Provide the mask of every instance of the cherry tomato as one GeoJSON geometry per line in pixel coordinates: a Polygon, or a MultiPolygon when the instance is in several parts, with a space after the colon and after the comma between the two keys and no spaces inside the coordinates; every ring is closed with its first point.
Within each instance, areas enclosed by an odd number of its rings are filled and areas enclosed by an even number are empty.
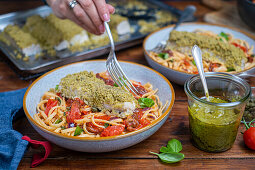
{"type": "Polygon", "coordinates": [[[238,47],[244,51],[246,53],[247,52],[247,48],[236,43],[231,43],[235,46],[238,47]]]}
{"type": "Polygon", "coordinates": [[[80,119],[81,117],[80,109],[80,105],[79,101],[76,101],[76,100],[71,104],[71,108],[70,111],[69,111],[65,114],[67,114],[67,122],[69,123],[73,123],[75,119],[80,119]]]}
{"type": "Polygon", "coordinates": [[[150,124],[151,122],[149,120],[145,119],[141,119],[140,121],[139,119],[139,123],[144,127],[150,124]]]}
{"type": "Polygon", "coordinates": [[[103,116],[97,116],[93,118],[98,119],[108,120],[112,117],[111,116],[105,115],[103,116]]]}
{"type": "Polygon", "coordinates": [[[245,131],[243,135],[243,138],[245,143],[247,147],[253,150],[255,150],[255,127],[249,127],[248,130],[245,131]]]}
{"type": "Polygon", "coordinates": [[[48,99],[48,101],[46,105],[45,113],[48,117],[48,114],[51,108],[57,106],[58,102],[58,100],[52,99],[48,99]]]}
{"type": "Polygon", "coordinates": [[[113,136],[122,134],[122,132],[123,132],[125,128],[124,126],[115,125],[113,126],[109,126],[106,128],[104,130],[101,134],[100,136],[102,137],[113,136]]]}
{"type": "MultiPolygon", "coordinates": [[[[104,128],[96,126],[91,122],[88,122],[86,125],[88,131],[92,133],[99,134],[104,131],[104,128]]],[[[103,122],[99,122],[99,124],[97,121],[97,125],[98,124],[103,126],[105,124],[103,122]]]]}

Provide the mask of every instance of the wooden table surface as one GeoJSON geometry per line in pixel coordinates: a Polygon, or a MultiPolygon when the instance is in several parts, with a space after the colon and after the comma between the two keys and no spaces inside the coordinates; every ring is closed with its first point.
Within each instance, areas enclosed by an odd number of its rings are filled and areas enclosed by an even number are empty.
{"type": "MultiPolygon", "coordinates": [[[[35,169],[74,169],[85,168],[92,169],[96,168],[123,169],[153,169],[158,168],[162,169],[171,168],[187,169],[196,168],[209,168],[220,169],[224,168],[239,169],[254,169],[255,165],[255,154],[244,145],[241,133],[239,133],[233,147],[228,151],[221,153],[209,153],[201,151],[196,148],[191,144],[190,139],[187,106],[187,98],[183,90],[183,87],[175,84],[173,84],[176,95],[176,100],[169,118],[163,126],[153,135],[144,141],[134,146],[118,151],[107,153],[99,153],[95,154],[78,152],[65,149],[52,144],[53,150],[47,160],[35,169]],[[183,152],[185,155],[185,159],[178,163],[172,164],[166,164],[162,163],[154,156],[149,154],[149,151],[158,152],[161,146],[165,146],[168,140],[172,139],[173,137],[181,141],[183,145],[183,152]]],[[[7,91],[27,87],[33,80],[24,81],[19,79],[17,75],[14,72],[6,63],[4,54],[0,53],[0,91],[7,91]]],[[[41,1],[34,1],[28,0],[23,2],[16,0],[9,1],[0,1],[0,14],[32,8],[42,5],[41,1]]],[[[118,59],[148,65],[144,57],[142,46],[140,45],[117,52],[118,59]]],[[[23,134],[28,136],[36,140],[45,140],[31,126],[25,117],[23,117],[14,123],[14,128],[23,134]]],[[[198,2],[193,2],[186,1],[182,2],[168,2],[169,4],[183,10],[187,4],[194,4],[197,8],[196,16],[200,22],[204,14],[211,11],[210,9],[202,5],[198,2]]],[[[32,155],[40,151],[29,148],[27,153],[24,156],[19,166],[19,169],[26,169],[30,167],[32,155]]],[[[240,129],[240,131],[244,129],[243,124],[240,129]]],[[[102,56],[98,58],[106,58],[106,56],[102,56]]]]}

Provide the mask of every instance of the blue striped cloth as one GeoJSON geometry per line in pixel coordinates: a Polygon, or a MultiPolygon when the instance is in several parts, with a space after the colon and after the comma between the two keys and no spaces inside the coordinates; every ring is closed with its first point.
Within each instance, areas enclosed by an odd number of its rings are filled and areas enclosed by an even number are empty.
{"type": "Polygon", "coordinates": [[[16,131],[12,129],[12,121],[15,115],[22,114],[24,114],[22,107],[23,99],[24,94],[27,88],[22,89],[13,91],[5,92],[0,93],[0,169],[17,169],[18,166],[28,145],[28,141],[24,140],[21,139],[23,135],[16,131]]]}

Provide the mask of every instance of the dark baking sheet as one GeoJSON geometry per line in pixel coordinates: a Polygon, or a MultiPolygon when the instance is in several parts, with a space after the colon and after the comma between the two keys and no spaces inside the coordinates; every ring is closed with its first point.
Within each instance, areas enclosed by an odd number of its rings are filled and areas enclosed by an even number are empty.
{"type": "MultiPolygon", "coordinates": [[[[43,56],[38,59],[34,60],[24,61],[16,58],[17,49],[13,46],[8,46],[4,43],[0,41],[0,48],[3,52],[8,58],[15,66],[19,71],[20,69],[21,76],[24,75],[37,75],[46,71],[57,67],[63,65],[73,62],[89,59],[103,55],[109,53],[110,46],[108,45],[101,47],[93,49],[85,49],[84,51],[72,53],[71,51],[65,50],[58,52],[56,56],[43,56]]],[[[44,17],[48,15],[53,11],[47,6],[43,6],[38,8],[26,11],[9,13],[8,14],[0,15],[0,30],[2,30],[9,24],[15,23],[21,25],[25,23],[27,17],[38,14],[44,17]]],[[[125,40],[116,43],[116,50],[118,50],[133,46],[141,43],[143,39],[147,34],[142,34],[138,31],[139,27],[136,21],[139,17],[144,17],[142,16],[130,16],[129,21],[131,25],[136,31],[130,35],[130,37],[125,40]]],[[[148,5],[149,9],[159,9],[166,10],[173,14],[178,18],[182,13],[182,11],[172,7],[165,4],[160,1],[154,0],[143,1],[148,5]]],[[[149,14],[145,16],[144,20],[153,20],[149,14]]],[[[196,17],[192,16],[186,21],[194,21],[196,17]]],[[[173,24],[174,22],[166,23],[166,25],[173,24]]],[[[132,14],[132,11],[129,11],[129,14],[132,14]]],[[[125,3],[123,0],[123,4],[125,3]]]]}

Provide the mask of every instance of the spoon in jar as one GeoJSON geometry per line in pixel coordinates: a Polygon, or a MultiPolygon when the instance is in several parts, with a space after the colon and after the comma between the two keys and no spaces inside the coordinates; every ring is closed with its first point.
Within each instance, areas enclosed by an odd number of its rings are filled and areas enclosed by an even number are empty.
{"type": "Polygon", "coordinates": [[[200,79],[201,79],[205,94],[207,102],[208,100],[209,102],[209,93],[206,81],[205,76],[202,60],[202,53],[200,49],[197,45],[194,45],[192,49],[192,55],[195,61],[200,77],[200,79]]]}

